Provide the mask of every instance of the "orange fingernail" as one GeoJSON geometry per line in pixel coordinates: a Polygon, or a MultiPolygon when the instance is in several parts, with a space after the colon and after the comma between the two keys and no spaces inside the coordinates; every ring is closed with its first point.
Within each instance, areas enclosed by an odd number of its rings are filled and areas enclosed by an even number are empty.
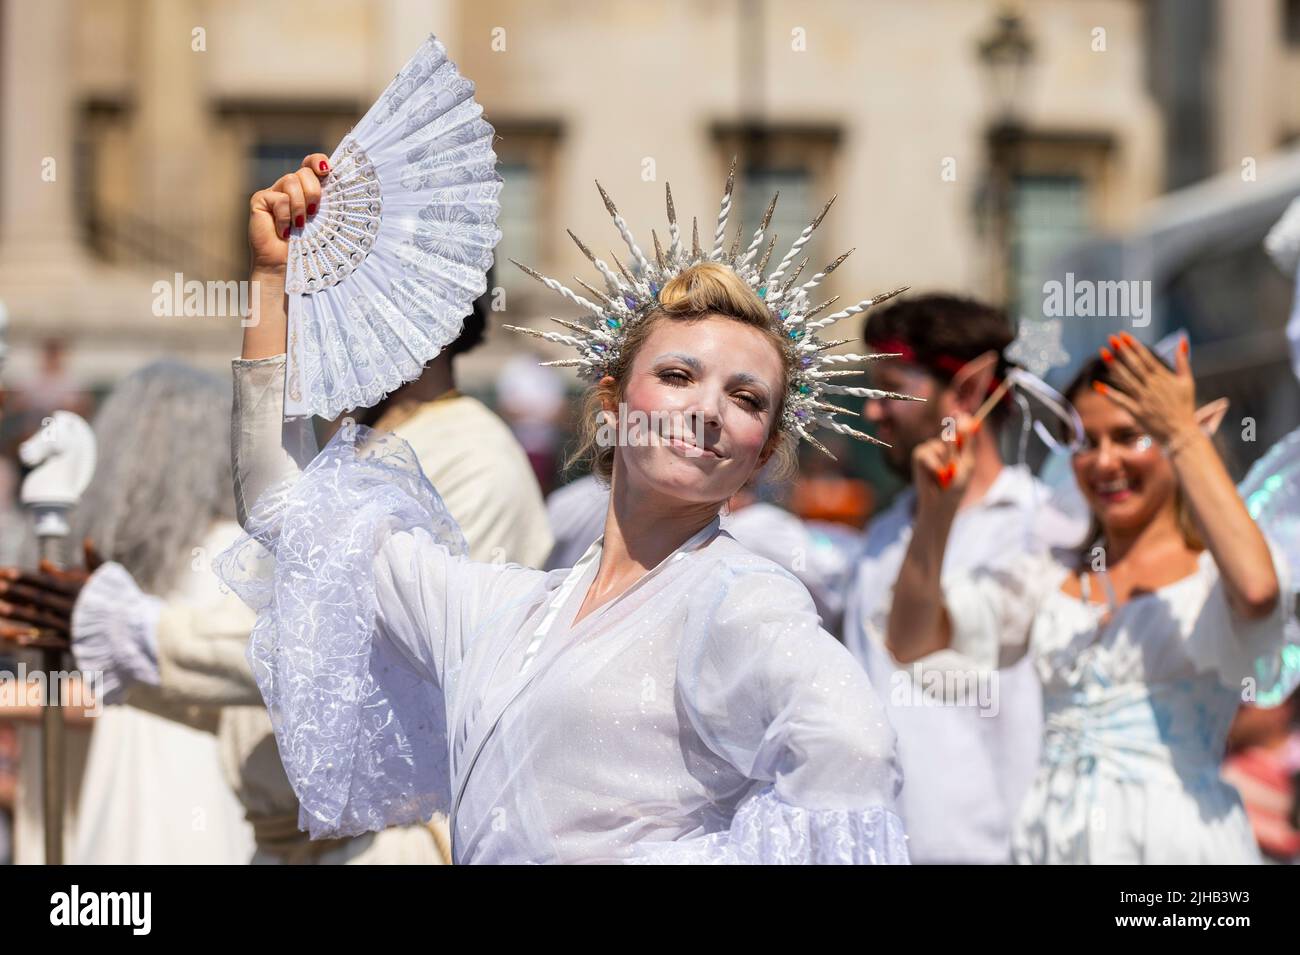
{"type": "Polygon", "coordinates": [[[964,444],[964,436],[961,431],[958,431],[955,438],[955,442],[956,446],[959,451],[963,448],[964,444]]]}
{"type": "Polygon", "coordinates": [[[1185,356],[1189,353],[1189,341],[1185,338],[1180,341],[1180,349],[1181,353],[1185,356]]]}
{"type": "Polygon", "coordinates": [[[1107,394],[1108,390],[1107,386],[1103,382],[1097,381],[1093,381],[1092,386],[1094,390],[1103,395],[1107,394]]]}
{"type": "Polygon", "coordinates": [[[1114,362],[1114,355],[1107,349],[1103,347],[1099,351],[1100,356],[1106,364],[1114,362]]]}
{"type": "Polygon", "coordinates": [[[1120,339],[1113,335],[1108,336],[1108,341],[1112,349],[1118,351],[1123,347],[1123,343],[1120,339]]]}
{"type": "Polygon", "coordinates": [[[982,420],[978,419],[973,421],[970,430],[972,434],[977,432],[981,429],[982,425],[982,420]]]}
{"type": "Polygon", "coordinates": [[[1125,344],[1131,346],[1135,345],[1136,341],[1130,334],[1126,332],[1122,332],[1121,336],[1125,344]]]}

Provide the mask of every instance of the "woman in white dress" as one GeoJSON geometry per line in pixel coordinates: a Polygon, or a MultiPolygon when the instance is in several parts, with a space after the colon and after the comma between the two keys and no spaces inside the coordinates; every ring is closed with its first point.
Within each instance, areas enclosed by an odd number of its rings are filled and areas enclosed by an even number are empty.
{"type": "MultiPolygon", "coordinates": [[[[280,751],[302,803],[300,823],[315,836],[348,834],[451,811],[455,862],[906,862],[905,837],[893,804],[900,785],[892,735],[864,672],[820,624],[808,591],[781,567],[746,551],[719,528],[719,508],[772,454],[789,454],[793,433],[804,434],[803,371],[819,367],[808,332],[808,350],[731,257],[687,256],[674,240],[671,267],[641,273],[652,301],[637,303],[630,285],[584,355],[617,354],[591,395],[608,420],[662,411],[672,427],[643,429],[611,448],[594,432],[594,466],[613,486],[603,535],[572,569],[546,571],[466,560],[455,524],[401,440],[348,426],[318,456],[301,419],[282,422],[286,335],[283,288],[288,228],[315,210],[328,157],[312,155],[299,170],[253,198],[249,230],[254,280],[261,286],[261,322],[245,330],[243,358],[236,362],[235,453],[237,496],[250,537],[225,556],[223,574],[261,614],[250,654],[276,727],[280,751]]],[[[806,309],[806,298],[790,295],[786,308],[806,309]]]]}
{"type": "Polygon", "coordinates": [[[1172,370],[1126,334],[1085,368],[1066,394],[1078,409],[1087,439],[1073,459],[1076,480],[1094,515],[1094,530],[1082,553],[1010,558],[1005,566],[959,578],[941,587],[937,570],[970,467],[968,449],[937,439],[918,448],[913,463],[918,491],[916,532],[900,572],[887,625],[888,647],[904,663],[947,646],[992,669],[1031,653],[1044,688],[1045,734],[1039,770],[1014,827],[1013,858],[1028,863],[1257,863],[1255,842],[1236,791],[1218,778],[1228,729],[1240,703],[1284,699],[1298,678],[1286,622],[1295,609],[1282,557],[1257,529],[1195,412],[1193,380],[1185,344],[1172,370]]]}

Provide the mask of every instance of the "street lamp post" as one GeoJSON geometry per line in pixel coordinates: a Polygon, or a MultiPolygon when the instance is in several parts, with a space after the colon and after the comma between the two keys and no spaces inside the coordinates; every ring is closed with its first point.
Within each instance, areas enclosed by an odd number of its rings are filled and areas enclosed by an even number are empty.
{"type": "Polygon", "coordinates": [[[979,57],[991,87],[994,110],[988,136],[991,163],[990,186],[994,217],[995,246],[999,260],[994,270],[995,297],[1009,307],[1015,303],[1015,289],[1013,285],[1014,233],[1014,191],[1020,164],[1021,146],[1025,138],[1025,125],[1022,117],[1025,76],[1034,56],[1034,45],[1019,14],[1007,6],[999,15],[993,29],[979,44],[979,57]]]}

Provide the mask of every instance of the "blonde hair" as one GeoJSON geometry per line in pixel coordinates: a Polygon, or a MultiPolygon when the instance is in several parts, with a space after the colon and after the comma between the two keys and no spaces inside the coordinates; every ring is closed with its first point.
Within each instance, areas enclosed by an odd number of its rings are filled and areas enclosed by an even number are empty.
{"type": "Polygon", "coordinates": [[[594,384],[584,396],[577,448],[567,457],[566,467],[584,459],[590,459],[592,473],[606,485],[611,481],[615,448],[597,441],[605,399],[612,398],[615,404],[623,401],[629,372],[638,352],[656,326],[665,320],[698,321],[711,316],[720,316],[760,329],[770,338],[781,358],[783,370],[779,402],[773,413],[768,447],[773,451],[769,474],[773,480],[784,480],[793,474],[797,461],[794,438],[780,428],[785,405],[786,388],[793,368],[781,332],[764,302],[734,271],[716,262],[703,262],[686,268],[665,285],[658,294],[658,307],[630,327],[623,340],[617,361],[610,371],[614,384],[594,384]]]}

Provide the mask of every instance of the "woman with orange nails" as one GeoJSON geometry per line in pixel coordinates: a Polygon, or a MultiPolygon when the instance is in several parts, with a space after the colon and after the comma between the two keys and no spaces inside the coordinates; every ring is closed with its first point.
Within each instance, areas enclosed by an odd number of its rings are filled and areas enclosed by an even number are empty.
{"type": "Polygon", "coordinates": [[[917,528],[898,576],[886,641],[900,662],[949,646],[993,668],[1030,653],[1044,687],[1045,732],[1039,770],[1014,827],[1013,860],[1032,863],[1238,863],[1259,861],[1254,839],[1236,791],[1218,778],[1228,728],[1241,702],[1285,697],[1300,679],[1284,624],[1295,608],[1284,559],[1253,522],[1208,435],[1194,401],[1194,383],[1184,342],[1172,370],[1129,335],[1122,335],[1081,371],[1066,393],[1080,415],[1086,437],[1073,459],[1076,480],[1093,513],[1093,528],[1081,551],[1047,557],[1011,556],[1005,566],[940,583],[939,572],[951,523],[971,469],[970,442],[930,441],[915,452],[917,528]]]}

